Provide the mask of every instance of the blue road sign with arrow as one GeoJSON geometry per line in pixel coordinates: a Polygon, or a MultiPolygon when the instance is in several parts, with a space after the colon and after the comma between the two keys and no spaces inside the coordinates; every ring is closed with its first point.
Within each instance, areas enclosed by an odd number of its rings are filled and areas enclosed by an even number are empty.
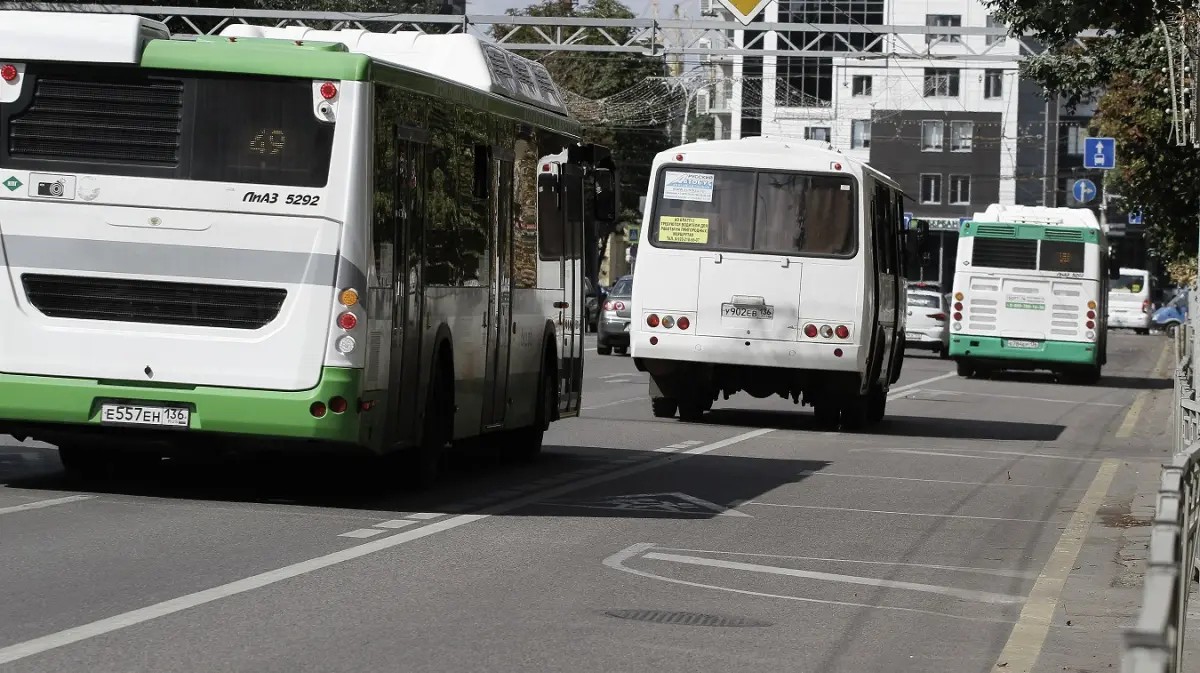
{"type": "Polygon", "coordinates": [[[1133,225],[1141,225],[1143,222],[1142,213],[1139,211],[1129,213],[1128,218],[1128,224],[1133,225]]]}
{"type": "Polygon", "coordinates": [[[1095,197],[1096,193],[1096,186],[1091,180],[1085,179],[1079,179],[1074,182],[1072,190],[1073,196],[1076,202],[1081,203],[1087,203],[1095,197]]]}
{"type": "Polygon", "coordinates": [[[1087,137],[1084,141],[1084,168],[1110,170],[1115,168],[1115,139],[1111,138],[1087,137]]]}
{"type": "Polygon", "coordinates": [[[911,220],[912,220],[913,214],[909,212],[905,212],[903,215],[903,221],[904,225],[903,225],[906,230],[909,228],[911,220]]]}

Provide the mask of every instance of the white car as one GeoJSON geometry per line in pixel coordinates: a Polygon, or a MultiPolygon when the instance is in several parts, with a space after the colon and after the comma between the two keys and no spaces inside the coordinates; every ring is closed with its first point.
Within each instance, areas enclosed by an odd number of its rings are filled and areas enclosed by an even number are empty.
{"type": "Polygon", "coordinates": [[[1151,299],[1151,288],[1152,280],[1148,271],[1140,269],[1120,268],[1120,278],[1111,281],[1108,299],[1108,328],[1132,329],[1139,334],[1147,334],[1151,331],[1153,310],[1151,299]]]}
{"type": "Polygon", "coordinates": [[[906,349],[914,348],[931,350],[937,353],[943,358],[948,357],[949,342],[947,324],[947,303],[945,297],[935,289],[921,289],[910,287],[907,294],[906,349]]]}

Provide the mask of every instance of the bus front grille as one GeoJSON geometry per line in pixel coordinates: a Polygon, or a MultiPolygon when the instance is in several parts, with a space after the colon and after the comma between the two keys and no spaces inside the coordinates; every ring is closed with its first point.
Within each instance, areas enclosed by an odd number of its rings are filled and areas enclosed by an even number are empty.
{"type": "Polygon", "coordinates": [[[28,107],[10,119],[8,126],[8,153],[13,159],[119,161],[170,167],[178,162],[181,144],[184,89],[181,79],[153,78],[121,72],[90,76],[95,71],[89,70],[87,79],[49,73],[36,76],[32,100],[28,107]]]}
{"type": "Polygon", "coordinates": [[[55,275],[23,274],[22,279],[26,295],[32,305],[47,317],[244,329],[258,329],[268,324],[278,316],[287,294],[283,289],[55,275]]]}

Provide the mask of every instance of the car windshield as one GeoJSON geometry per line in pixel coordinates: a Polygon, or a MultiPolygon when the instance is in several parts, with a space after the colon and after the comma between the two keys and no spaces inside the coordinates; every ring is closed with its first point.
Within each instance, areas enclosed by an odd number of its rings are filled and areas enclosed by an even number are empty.
{"type": "Polygon", "coordinates": [[[620,279],[613,285],[608,294],[611,296],[626,297],[631,296],[632,282],[632,277],[625,277],[620,279]]]}
{"type": "Polygon", "coordinates": [[[1110,292],[1119,293],[1140,293],[1145,285],[1146,277],[1141,274],[1122,274],[1119,279],[1111,280],[1110,287],[1110,292]]]}
{"type": "Polygon", "coordinates": [[[921,307],[940,308],[940,304],[939,297],[927,294],[909,293],[908,298],[908,303],[910,306],[921,307]]]}

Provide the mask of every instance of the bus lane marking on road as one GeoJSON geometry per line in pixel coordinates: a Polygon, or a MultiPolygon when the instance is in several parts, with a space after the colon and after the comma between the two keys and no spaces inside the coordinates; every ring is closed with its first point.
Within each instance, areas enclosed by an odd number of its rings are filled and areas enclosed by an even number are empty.
{"type": "Polygon", "coordinates": [[[997,660],[996,667],[1010,673],[1030,673],[1038,660],[1056,610],[1060,595],[1073,568],[1079,552],[1088,536],[1094,517],[1103,503],[1121,461],[1107,458],[1100,467],[1088,490],[1084,495],[1029,593],[1024,606],[1005,646],[997,660]]]}
{"type": "Polygon", "coordinates": [[[1080,488],[1048,486],[1025,484],[1013,484],[1005,481],[993,482],[964,481],[903,477],[888,475],[874,475],[826,472],[810,470],[803,470],[798,472],[798,476],[809,477],[813,476],[858,479],[891,480],[950,485],[987,486],[1011,488],[1026,488],[1057,491],[1083,491],[1087,489],[1080,488]]]}
{"type": "MultiPolygon", "coordinates": [[[[1146,389],[1138,392],[1116,433],[1117,438],[1126,439],[1131,437],[1135,429],[1147,399],[1151,391],[1146,389]]],[[[1157,362],[1151,373],[1151,378],[1157,379],[1163,377],[1163,371],[1169,351],[1170,342],[1164,345],[1157,362]]]]}
{"type": "Polygon", "coordinates": [[[658,547],[655,543],[638,543],[624,549],[604,559],[601,564],[611,569],[644,578],[696,588],[720,591],[741,595],[792,601],[812,604],[836,606],[858,609],[868,609],[933,616],[973,622],[1011,624],[1013,620],[994,617],[982,617],[915,608],[846,601],[813,598],[783,594],[777,594],[697,582],[665,576],[628,566],[627,563],[658,547]]]}
{"type": "Polygon", "coordinates": [[[877,510],[827,506],[770,503],[754,501],[748,501],[742,506],[758,506],[842,512],[873,514],[891,516],[903,516],[956,519],[990,521],[1047,524],[1056,522],[1052,520],[1038,520],[1017,518],[992,517],[964,515],[877,510]]]}
{"type": "Polygon", "coordinates": [[[0,649],[0,665],[6,664],[157,619],[226,598],[259,589],[399,546],[407,543],[592,486],[675,463],[691,456],[698,456],[773,432],[774,428],[760,428],[727,438],[573,482],[568,483],[495,505],[479,513],[450,516],[440,513],[409,514],[407,518],[440,519],[419,527],[238,580],[8,646],[0,649]]]}
{"type": "Polygon", "coordinates": [[[22,512],[78,502],[95,498],[97,496],[85,495],[74,495],[63,497],[29,502],[19,505],[4,507],[0,507],[0,515],[22,512]]]}

